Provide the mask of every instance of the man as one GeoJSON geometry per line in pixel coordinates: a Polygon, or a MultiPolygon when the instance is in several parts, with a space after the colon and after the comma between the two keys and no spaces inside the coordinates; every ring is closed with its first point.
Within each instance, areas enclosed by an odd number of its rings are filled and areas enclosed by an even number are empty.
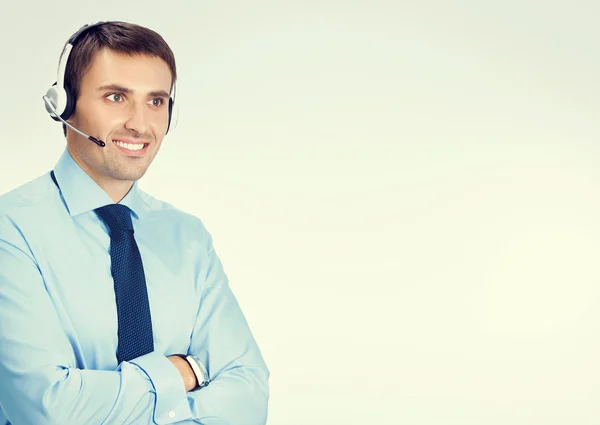
{"type": "Polygon", "coordinates": [[[43,99],[53,119],[63,121],[68,145],[53,170],[0,197],[0,424],[27,425],[207,424],[252,425],[266,424],[270,374],[227,280],[208,231],[198,219],[148,195],[138,188],[137,181],[143,176],[157,154],[170,124],[176,69],[172,51],[160,35],[147,28],[124,22],[107,22],[84,27],[67,43],[56,84],[43,99]]]}

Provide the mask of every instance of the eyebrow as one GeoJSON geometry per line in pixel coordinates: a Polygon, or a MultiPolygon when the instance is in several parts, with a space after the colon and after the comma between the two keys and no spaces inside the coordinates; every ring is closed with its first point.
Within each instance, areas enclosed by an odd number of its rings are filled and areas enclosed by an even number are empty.
{"type": "MultiPolygon", "coordinates": [[[[128,94],[132,94],[136,91],[117,84],[111,84],[107,85],[103,85],[96,90],[101,91],[111,90],[121,92],[128,94]]],[[[148,96],[153,97],[163,97],[168,98],[169,94],[163,90],[158,90],[154,91],[148,92],[148,96]]]]}

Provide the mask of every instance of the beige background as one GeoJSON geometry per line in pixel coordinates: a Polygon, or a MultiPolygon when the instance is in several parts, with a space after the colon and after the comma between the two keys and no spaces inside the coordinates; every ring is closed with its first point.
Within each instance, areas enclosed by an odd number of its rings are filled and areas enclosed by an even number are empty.
{"type": "Polygon", "coordinates": [[[0,194],[51,169],[65,146],[60,126],[46,115],[41,97],[54,80],[58,57],[65,40],[84,23],[110,19],[128,20],[154,28],[173,46],[180,75],[178,96],[179,120],[141,186],[150,193],[200,217],[213,234],[219,255],[272,373],[269,425],[378,424],[459,425],[600,424],[600,206],[599,85],[600,61],[600,4],[596,1],[321,1],[138,1],[2,3],[1,76],[3,83],[0,194]]]}

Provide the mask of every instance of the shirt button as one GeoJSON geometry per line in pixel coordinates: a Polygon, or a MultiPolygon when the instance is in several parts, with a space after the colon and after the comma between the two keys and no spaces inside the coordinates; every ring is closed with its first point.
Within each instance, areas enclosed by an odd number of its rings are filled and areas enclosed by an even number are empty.
{"type": "Polygon", "coordinates": [[[175,416],[175,412],[173,410],[169,410],[168,416],[171,418],[174,418],[175,416]]]}

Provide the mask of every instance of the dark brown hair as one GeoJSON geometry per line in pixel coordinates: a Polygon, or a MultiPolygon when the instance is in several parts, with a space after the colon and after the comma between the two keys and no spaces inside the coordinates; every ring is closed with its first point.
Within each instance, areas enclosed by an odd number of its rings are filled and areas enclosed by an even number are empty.
{"type": "MultiPolygon", "coordinates": [[[[69,57],[65,70],[65,85],[76,100],[79,96],[82,77],[88,69],[98,52],[105,48],[120,53],[132,56],[136,54],[145,54],[163,59],[170,68],[172,79],[171,90],[177,78],[176,65],[173,52],[162,36],[150,29],[139,25],[125,22],[107,22],[107,23],[91,28],[84,33],[77,39],[69,57]]],[[[63,128],[66,136],[66,127],[63,123],[63,128]]]]}

